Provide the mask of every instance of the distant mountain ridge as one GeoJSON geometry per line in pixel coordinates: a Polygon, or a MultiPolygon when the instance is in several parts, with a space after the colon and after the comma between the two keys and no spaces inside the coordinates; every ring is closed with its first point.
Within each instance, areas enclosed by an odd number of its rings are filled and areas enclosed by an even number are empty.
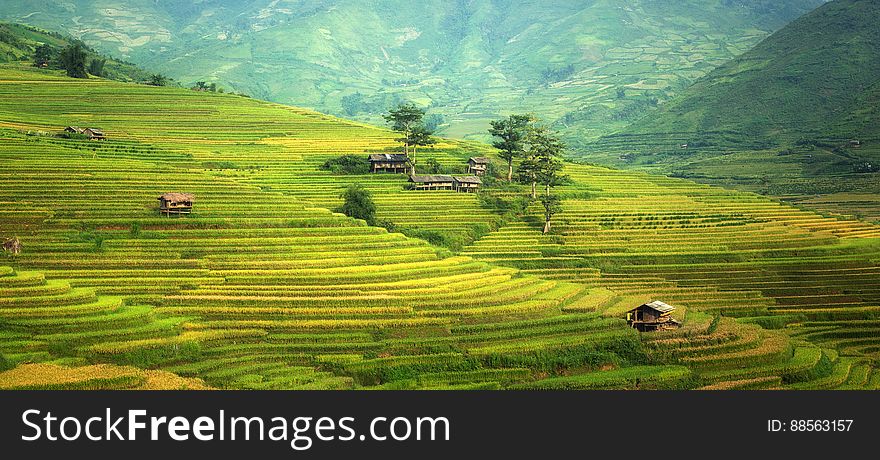
{"type": "Polygon", "coordinates": [[[513,111],[534,112],[564,132],[570,145],[620,129],[667,100],[708,71],[743,52],[791,20],[822,4],[824,0],[599,0],[552,2],[529,0],[428,0],[420,3],[400,0],[207,0],[196,2],[173,0],[66,1],[56,0],[17,0],[5,2],[0,17],[71,33],[98,48],[171,76],[185,84],[203,80],[264,99],[306,107],[349,118],[380,124],[379,114],[395,102],[408,99],[431,108],[443,135],[482,139],[489,120],[513,111]]]}
{"type": "Polygon", "coordinates": [[[664,171],[697,178],[744,180],[759,177],[822,177],[880,171],[880,26],[880,2],[872,0],[836,0],[793,22],[746,53],[711,72],[655,113],[614,134],[603,137],[591,147],[585,158],[605,163],[664,171]]]}

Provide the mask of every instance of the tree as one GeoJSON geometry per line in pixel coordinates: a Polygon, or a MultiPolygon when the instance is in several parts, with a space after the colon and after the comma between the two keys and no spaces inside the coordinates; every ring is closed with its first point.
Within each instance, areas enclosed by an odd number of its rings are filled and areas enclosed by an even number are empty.
{"type": "Polygon", "coordinates": [[[90,61],[88,71],[89,74],[97,76],[104,76],[104,67],[106,63],[106,59],[95,58],[90,61]]]}
{"type": "Polygon", "coordinates": [[[428,173],[433,174],[443,174],[443,168],[441,164],[434,158],[429,158],[426,162],[426,169],[428,173]]]}
{"type": "Polygon", "coordinates": [[[395,140],[403,143],[404,147],[404,154],[408,156],[409,154],[408,148],[412,139],[412,132],[415,127],[422,125],[422,120],[425,114],[425,110],[418,107],[412,103],[403,103],[398,105],[395,109],[391,109],[388,114],[382,116],[383,117],[393,130],[403,134],[403,137],[395,140]]]}
{"type": "Polygon", "coordinates": [[[536,187],[538,179],[538,172],[540,165],[537,157],[533,155],[529,155],[522,160],[517,168],[517,178],[519,182],[526,184],[530,184],[531,188],[531,192],[530,195],[532,199],[536,199],[537,197],[536,187]]]}
{"type": "Polygon", "coordinates": [[[364,111],[366,106],[367,105],[363,94],[356,92],[356,93],[342,97],[340,103],[345,114],[349,116],[354,116],[364,111]]]}
{"type": "Polygon", "coordinates": [[[500,151],[499,156],[508,162],[508,171],[507,178],[508,182],[512,182],[513,170],[513,163],[514,159],[524,154],[524,143],[527,133],[529,125],[534,121],[534,117],[530,115],[518,115],[512,114],[508,118],[489,122],[491,126],[489,133],[498,139],[491,145],[500,151]]]}
{"type": "Polygon", "coordinates": [[[43,44],[36,48],[34,58],[34,67],[48,67],[50,62],[53,60],[56,52],[54,48],[47,44],[43,44]]]}
{"type": "Polygon", "coordinates": [[[88,78],[86,71],[86,54],[81,45],[77,43],[69,46],[63,50],[60,55],[60,61],[68,76],[74,78],[88,78]]]}
{"type": "Polygon", "coordinates": [[[434,145],[437,141],[432,137],[433,132],[420,123],[412,128],[406,143],[412,146],[411,164],[412,166],[412,174],[416,174],[416,150],[418,146],[423,146],[434,145]]]}
{"type": "Polygon", "coordinates": [[[543,230],[543,234],[547,234],[550,232],[551,224],[551,220],[553,216],[563,211],[562,208],[560,199],[557,195],[549,194],[541,197],[541,202],[544,208],[544,212],[545,222],[543,230]]]}
{"type": "Polygon", "coordinates": [[[167,77],[161,74],[152,74],[149,78],[148,84],[154,86],[163,86],[167,85],[168,81],[167,77]]]}
{"type": "Polygon", "coordinates": [[[545,195],[551,195],[551,187],[559,184],[561,177],[559,174],[563,167],[561,157],[565,151],[565,146],[556,133],[551,132],[543,127],[538,127],[530,130],[528,138],[529,150],[535,164],[534,171],[536,182],[541,183],[545,188],[545,195]]]}
{"type": "Polygon", "coordinates": [[[341,195],[344,201],[340,211],[347,216],[358,219],[363,219],[370,225],[375,224],[375,219],[376,207],[372,199],[371,193],[358,184],[351,184],[341,195]]]}
{"type": "Polygon", "coordinates": [[[193,90],[198,91],[206,91],[208,90],[208,86],[206,82],[204,81],[197,81],[193,87],[192,88],[193,90]]]}

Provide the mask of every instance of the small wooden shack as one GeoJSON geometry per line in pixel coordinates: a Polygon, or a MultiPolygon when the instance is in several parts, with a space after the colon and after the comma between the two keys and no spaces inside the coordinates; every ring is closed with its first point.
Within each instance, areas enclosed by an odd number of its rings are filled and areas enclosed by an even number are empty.
{"type": "Polygon", "coordinates": [[[633,309],[627,312],[627,320],[630,326],[642,332],[649,332],[663,330],[675,329],[681,326],[681,323],[673,318],[671,314],[676,308],[661,301],[651,301],[633,309]]]}
{"type": "Polygon", "coordinates": [[[454,190],[455,184],[455,179],[449,175],[410,175],[409,180],[412,189],[417,190],[454,190]]]}
{"type": "Polygon", "coordinates": [[[22,244],[18,237],[13,237],[5,239],[2,245],[3,250],[10,253],[14,255],[19,255],[22,249],[22,244]]]}
{"type": "Polygon", "coordinates": [[[192,212],[194,197],[192,194],[184,193],[164,193],[158,197],[160,204],[160,213],[168,216],[175,214],[179,216],[183,214],[189,214],[192,212]]]}
{"type": "Polygon", "coordinates": [[[476,176],[453,176],[454,184],[454,190],[461,192],[477,192],[482,184],[482,180],[476,176]]]}
{"type": "Polygon", "coordinates": [[[106,138],[104,132],[101,130],[93,128],[85,128],[82,133],[87,136],[91,140],[105,140],[106,138]]]}
{"type": "Polygon", "coordinates": [[[849,143],[851,148],[861,148],[862,143],[861,142],[860,140],[850,140],[850,142],[849,143]]]}
{"type": "Polygon", "coordinates": [[[383,172],[392,173],[404,173],[408,172],[410,162],[408,156],[401,154],[369,154],[369,160],[372,173],[379,173],[383,172]]]}
{"type": "Polygon", "coordinates": [[[468,161],[468,174],[470,174],[478,176],[483,175],[487,172],[490,161],[487,157],[471,157],[468,161]]]}

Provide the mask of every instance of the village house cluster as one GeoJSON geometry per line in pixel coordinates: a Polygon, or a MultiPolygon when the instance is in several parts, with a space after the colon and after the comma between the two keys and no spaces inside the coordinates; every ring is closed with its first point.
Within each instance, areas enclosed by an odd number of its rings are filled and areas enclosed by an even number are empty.
{"type": "MultiPolygon", "coordinates": [[[[467,175],[448,175],[444,174],[426,175],[409,174],[409,182],[413,190],[451,190],[459,192],[477,192],[482,185],[482,181],[479,176],[484,175],[488,170],[489,159],[485,157],[473,157],[468,160],[467,167],[467,175]]],[[[412,164],[408,156],[401,154],[370,154],[368,158],[370,165],[370,172],[375,173],[384,173],[405,174],[412,171],[412,164]]]]}
{"type": "Polygon", "coordinates": [[[66,133],[76,134],[85,136],[91,140],[104,140],[106,139],[105,135],[103,131],[95,128],[83,128],[75,126],[69,126],[64,129],[65,134],[66,133]]]}

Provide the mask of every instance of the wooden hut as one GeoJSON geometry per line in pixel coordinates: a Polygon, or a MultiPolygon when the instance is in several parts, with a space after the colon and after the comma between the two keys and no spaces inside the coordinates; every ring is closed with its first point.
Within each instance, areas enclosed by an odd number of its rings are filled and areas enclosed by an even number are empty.
{"type": "Polygon", "coordinates": [[[393,173],[404,173],[408,172],[410,162],[408,156],[401,154],[369,154],[369,160],[372,173],[378,173],[382,172],[393,173]]]}
{"type": "Polygon", "coordinates": [[[415,190],[454,190],[455,179],[451,176],[447,175],[411,175],[408,181],[412,184],[411,188],[415,190]]]}
{"type": "Polygon", "coordinates": [[[861,148],[862,143],[861,142],[860,140],[850,140],[850,142],[849,143],[851,148],[861,148]]]}
{"type": "Polygon", "coordinates": [[[87,136],[91,140],[105,140],[106,138],[104,132],[101,130],[93,128],[85,128],[82,133],[87,136]]]}
{"type": "Polygon", "coordinates": [[[671,314],[676,308],[661,301],[651,301],[633,309],[627,312],[627,320],[630,326],[642,332],[649,332],[653,331],[675,329],[681,326],[681,323],[673,318],[671,314]]]}
{"type": "Polygon", "coordinates": [[[2,245],[3,250],[10,253],[14,255],[19,255],[22,249],[22,244],[18,237],[13,237],[5,239],[2,245]]]}
{"type": "Polygon", "coordinates": [[[454,184],[454,190],[461,192],[474,192],[478,191],[482,183],[481,179],[476,176],[453,176],[454,184]]]}
{"type": "Polygon", "coordinates": [[[103,131],[95,128],[82,128],[75,126],[69,126],[64,129],[64,132],[74,134],[82,135],[86,137],[91,140],[102,140],[106,139],[105,135],[103,131]]]}
{"type": "Polygon", "coordinates": [[[471,157],[468,161],[468,174],[474,175],[478,176],[483,175],[487,172],[490,161],[487,157],[471,157]]]}
{"type": "Polygon", "coordinates": [[[160,213],[168,216],[175,214],[179,216],[183,214],[189,214],[192,212],[194,197],[192,194],[184,193],[164,193],[158,197],[160,204],[160,213]]]}

